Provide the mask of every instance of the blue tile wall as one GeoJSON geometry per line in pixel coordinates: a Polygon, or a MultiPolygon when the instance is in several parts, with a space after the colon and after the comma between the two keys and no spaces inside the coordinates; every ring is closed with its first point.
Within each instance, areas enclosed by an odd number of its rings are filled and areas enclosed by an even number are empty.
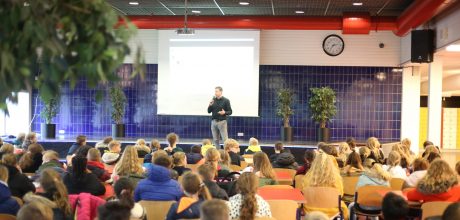
{"type": "MultiPolygon", "coordinates": [[[[376,136],[382,141],[395,141],[400,139],[401,98],[402,78],[401,73],[392,73],[390,67],[351,67],[329,66],[302,66],[260,65],[259,106],[260,118],[234,117],[229,118],[229,136],[236,138],[239,131],[245,134],[244,139],[254,136],[264,141],[279,140],[281,121],[275,114],[276,96],[277,89],[289,87],[295,94],[294,115],[291,120],[291,125],[294,129],[294,136],[296,141],[315,141],[317,126],[310,118],[307,106],[307,102],[310,95],[309,88],[325,86],[329,86],[337,92],[337,101],[338,113],[329,125],[332,131],[332,140],[341,140],[351,136],[359,140],[364,140],[370,136],[376,136]]],[[[122,86],[128,98],[125,120],[127,127],[127,137],[152,137],[163,138],[168,132],[176,132],[183,138],[211,138],[210,127],[210,118],[206,116],[172,116],[156,115],[157,81],[157,64],[148,64],[144,81],[137,77],[129,78],[133,66],[125,64],[117,71],[122,79],[122,86]]],[[[67,137],[83,134],[92,137],[100,137],[110,135],[111,131],[110,104],[107,93],[107,87],[101,85],[96,88],[87,88],[85,80],[81,80],[74,90],[70,90],[68,85],[63,86],[60,112],[54,121],[57,125],[57,130],[64,130],[67,137]],[[98,90],[103,92],[104,97],[101,102],[96,102],[95,95],[98,90]]],[[[39,132],[41,119],[39,115],[42,105],[35,90],[33,94],[32,111],[35,116],[33,123],[33,130],[39,132]]],[[[203,103],[205,109],[207,103],[203,103]]]]}

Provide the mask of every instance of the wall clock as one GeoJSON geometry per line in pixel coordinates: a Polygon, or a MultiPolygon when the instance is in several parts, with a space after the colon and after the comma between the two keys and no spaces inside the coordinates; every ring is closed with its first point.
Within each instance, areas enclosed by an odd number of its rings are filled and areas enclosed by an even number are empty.
{"type": "Polygon", "coordinates": [[[336,56],[340,55],[343,51],[345,46],[343,39],[339,36],[334,34],[330,35],[328,35],[323,41],[323,48],[324,52],[330,56],[336,56]]]}

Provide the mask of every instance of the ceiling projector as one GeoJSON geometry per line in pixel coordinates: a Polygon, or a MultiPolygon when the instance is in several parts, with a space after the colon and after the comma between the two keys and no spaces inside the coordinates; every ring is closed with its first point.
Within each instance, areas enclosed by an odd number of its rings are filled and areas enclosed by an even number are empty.
{"type": "Polygon", "coordinates": [[[188,28],[184,27],[186,28],[180,28],[176,30],[176,33],[179,35],[193,35],[195,34],[195,30],[190,28],[188,28]]]}

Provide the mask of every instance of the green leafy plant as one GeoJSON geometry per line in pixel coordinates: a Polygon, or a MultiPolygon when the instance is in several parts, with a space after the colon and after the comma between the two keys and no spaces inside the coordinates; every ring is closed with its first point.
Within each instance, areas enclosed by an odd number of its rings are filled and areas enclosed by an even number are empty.
{"type": "Polygon", "coordinates": [[[45,100],[42,99],[44,105],[42,110],[40,114],[43,119],[44,119],[46,124],[52,124],[52,119],[57,115],[59,111],[60,97],[60,93],[55,93],[57,94],[53,97],[49,99],[45,100]]]}
{"type": "Polygon", "coordinates": [[[294,112],[291,107],[293,100],[293,92],[288,89],[280,89],[277,94],[277,115],[282,118],[284,127],[290,127],[289,123],[290,119],[290,116],[292,116],[294,112]]]}
{"type": "MultiPolygon", "coordinates": [[[[115,71],[123,62],[125,56],[131,53],[127,43],[136,31],[136,27],[123,16],[116,13],[106,0],[2,0],[0,6],[0,108],[8,114],[6,101],[17,102],[17,94],[21,91],[30,91],[38,89],[44,101],[50,101],[59,90],[59,86],[68,81],[72,89],[80,79],[86,79],[89,87],[93,88],[102,83],[113,82],[119,79],[115,71]]],[[[135,58],[133,76],[139,74],[143,77],[144,67],[141,51],[134,53],[135,58]]],[[[99,91],[96,97],[102,97],[99,91]]]]}
{"type": "Polygon", "coordinates": [[[123,118],[125,114],[126,101],[127,101],[125,94],[121,88],[117,86],[113,86],[115,87],[111,87],[109,92],[110,94],[110,98],[112,106],[112,110],[111,117],[115,124],[122,124],[123,122],[123,118]]]}
{"type": "Polygon", "coordinates": [[[323,87],[319,88],[310,88],[311,94],[308,104],[310,111],[312,115],[311,117],[315,122],[319,123],[321,128],[325,128],[327,123],[330,119],[336,115],[337,110],[335,105],[336,101],[336,95],[334,90],[329,87],[323,87]]]}

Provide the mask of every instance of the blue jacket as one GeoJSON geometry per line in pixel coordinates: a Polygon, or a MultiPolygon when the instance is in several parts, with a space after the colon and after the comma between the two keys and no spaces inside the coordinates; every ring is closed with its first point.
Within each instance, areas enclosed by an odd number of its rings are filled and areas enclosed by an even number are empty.
{"type": "Polygon", "coordinates": [[[195,164],[199,162],[201,159],[202,161],[203,156],[199,153],[188,153],[187,155],[186,153],[187,163],[190,164],[195,164]]]}
{"type": "Polygon", "coordinates": [[[20,207],[16,200],[11,197],[11,193],[8,187],[4,182],[0,182],[0,214],[5,214],[16,215],[20,207]]]}
{"type": "Polygon", "coordinates": [[[170,170],[160,166],[152,164],[148,170],[148,177],[140,181],[137,186],[134,193],[134,200],[137,202],[141,200],[156,201],[171,201],[173,200],[178,201],[182,197],[183,193],[179,184],[176,180],[171,179],[171,174],[170,170]]]}
{"type": "Polygon", "coordinates": [[[186,197],[182,197],[179,202],[176,202],[172,204],[169,210],[166,219],[167,220],[189,219],[196,219],[200,218],[200,212],[199,208],[203,200],[194,201],[192,198],[186,197]]]}

